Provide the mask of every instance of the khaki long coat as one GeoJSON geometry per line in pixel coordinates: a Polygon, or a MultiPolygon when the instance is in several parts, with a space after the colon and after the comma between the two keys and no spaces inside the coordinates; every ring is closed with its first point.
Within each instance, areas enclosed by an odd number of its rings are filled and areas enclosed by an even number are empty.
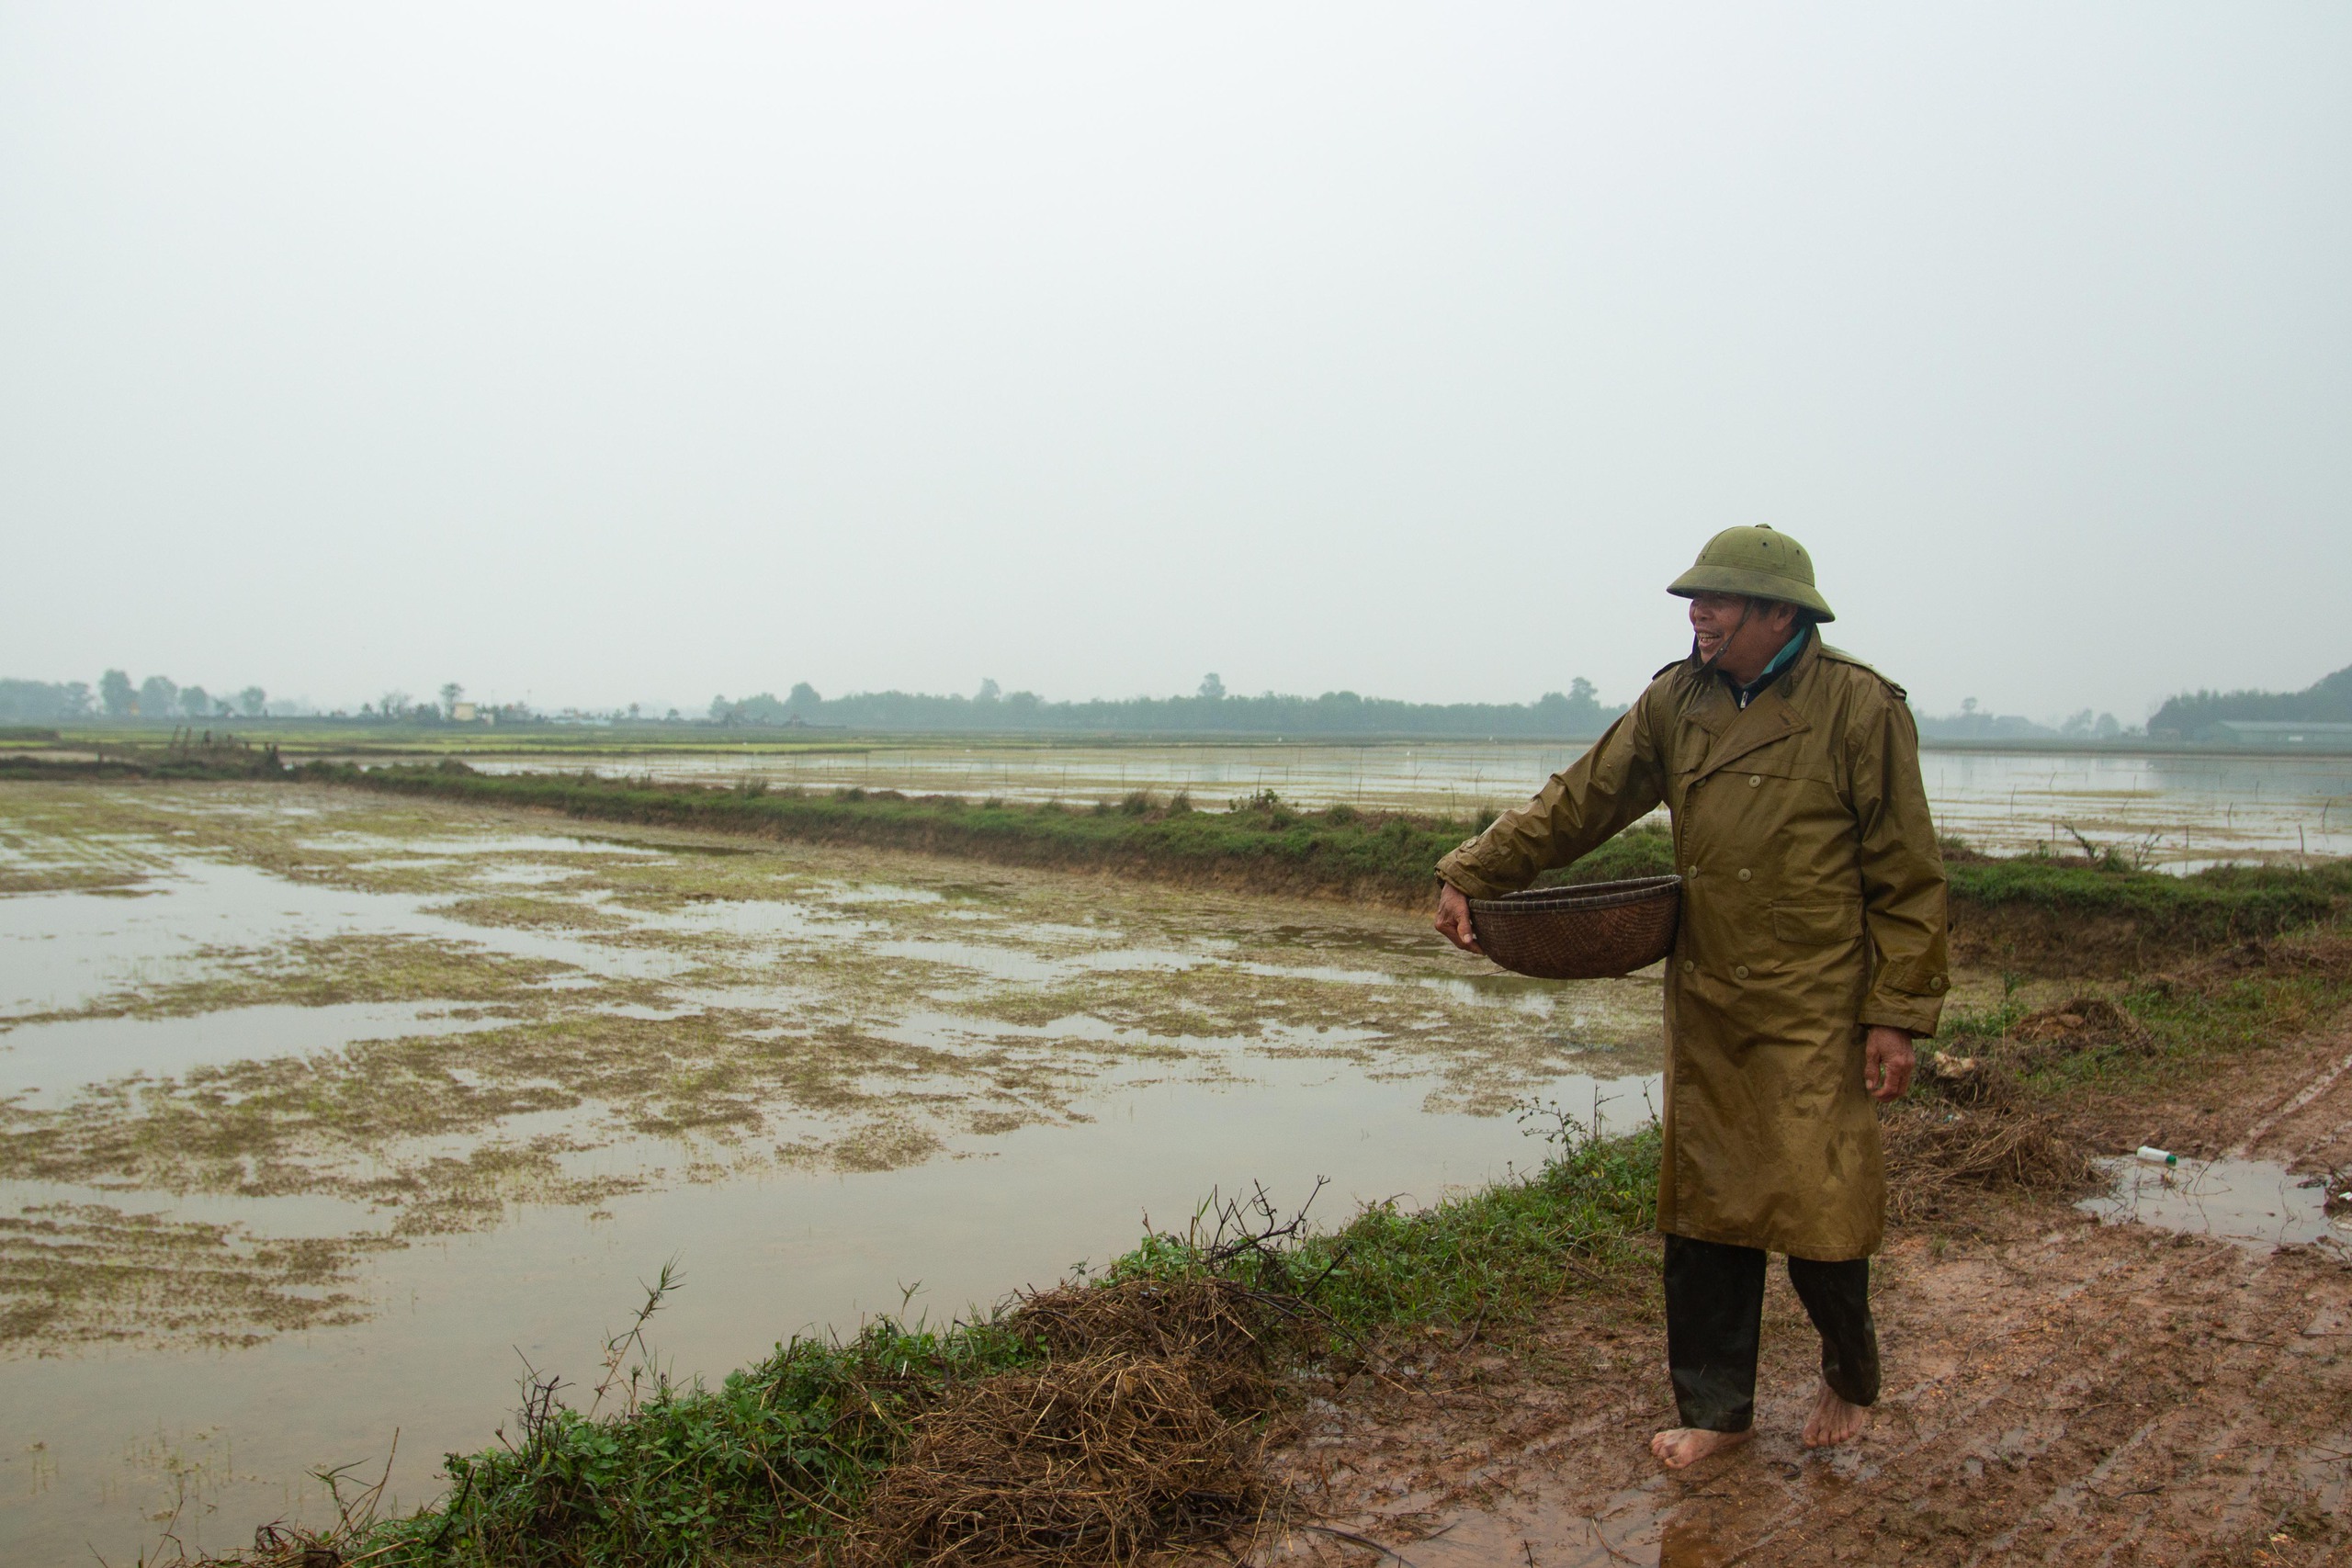
{"type": "Polygon", "coordinates": [[[1686,879],[1679,931],[1663,979],[1668,1046],[1658,1225],[1663,1232],[1830,1262],[1869,1256],[1883,1239],[1883,1178],[1877,1115],[1864,1084],[1864,1030],[1881,1024],[1932,1034],[1949,983],[1945,877],[1919,773],[1916,726],[1900,688],[1811,635],[1803,652],[1742,710],[1724,679],[1690,658],[1667,667],[1587,755],[1440,863],[1438,875],[1471,897],[1497,897],[1585,854],[1664,802],[1671,813],[1677,865],[1686,879]]]}

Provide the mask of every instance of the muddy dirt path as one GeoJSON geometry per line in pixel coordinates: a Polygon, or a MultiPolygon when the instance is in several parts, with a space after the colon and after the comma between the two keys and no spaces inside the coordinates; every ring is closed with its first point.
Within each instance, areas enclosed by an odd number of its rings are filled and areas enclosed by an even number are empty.
{"type": "MultiPolygon", "coordinates": [[[[2102,1226],[2063,1204],[2013,1203],[1995,1208],[1973,1235],[1897,1231],[1883,1257],[1876,1296],[1888,1376],[1874,1430],[1859,1446],[1829,1454],[1808,1453],[1796,1438],[1815,1387],[1814,1337],[1778,1269],[1768,1301],[1757,1440],[1685,1473],[1663,1475],[1645,1452],[1648,1434],[1672,1421],[1657,1301],[1596,1298],[1564,1303],[1531,1339],[1504,1349],[1443,1332],[1385,1382],[1363,1378],[1311,1403],[1278,1460],[1312,1529],[1296,1530],[1260,1555],[1264,1562],[1362,1564],[1399,1560],[1421,1568],[1823,1563],[2299,1564],[2352,1562],[2352,1267],[2332,1247],[2266,1249],[2135,1225],[2102,1226]],[[1329,1530],[1381,1542],[1384,1556],[1329,1530]]],[[[2187,1108],[2209,1136],[2275,1157],[2340,1164],[2352,1115],[2352,1035],[2267,1053],[2260,1068],[2187,1108]]]]}

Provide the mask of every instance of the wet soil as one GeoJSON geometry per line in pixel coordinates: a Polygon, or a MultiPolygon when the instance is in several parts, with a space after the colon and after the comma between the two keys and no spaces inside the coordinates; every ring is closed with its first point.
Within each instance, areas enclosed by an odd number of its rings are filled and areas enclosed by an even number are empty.
{"type": "MultiPolygon", "coordinates": [[[[2255,1156],[2284,1162],[2301,1171],[2352,1167],[2352,1041],[2332,1027],[2324,1010],[2330,992],[2316,987],[2283,996],[2275,1008],[2275,1025],[2284,1034],[2310,1036],[2298,1043],[2232,1053],[2227,1071],[2135,1084],[2085,1101],[2082,1127],[2098,1144],[2121,1152],[2147,1144],[2198,1159],[2255,1156]]],[[[2296,943],[2252,944],[2208,959],[2186,975],[2188,985],[2211,990],[2240,976],[2260,975],[2273,979],[2306,976],[2338,985],[2352,976],[2352,942],[2338,933],[2296,943]]],[[[2149,984],[2160,995],[2177,983],[2160,975],[2149,984]]]]}
{"type": "MultiPolygon", "coordinates": [[[[1646,1451],[1649,1434],[1674,1422],[1655,1283],[1572,1299],[1509,1343],[1443,1329],[1402,1350],[1395,1371],[1314,1391],[1277,1458],[1299,1523],[1259,1551],[1262,1562],[1566,1565],[1784,1563],[2319,1564],[2352,1562],[2352,1266],[2337,1245],[2272,1248],[2098,1220],[2056,1203],[2021,1200],[1994,1205],[1962,1234],[1914,1227],[1894,1232],[1873,1277],[1887,1376],[1874,1427],[1857,1445],[1809,1452],[1798,1438],[1815,1390],[1813,1334],[1777,1270],[1768,1302],[1756,1440],[1677,1474],[1663,1473],[1646,1451]]],[[[2352,1115],[2352,1035],[2341,1033],[2262,1054],[2255,1071],[2205,1090],[2205,1134],[2305,1168],[2338,1164],[2352,1115]]]]}

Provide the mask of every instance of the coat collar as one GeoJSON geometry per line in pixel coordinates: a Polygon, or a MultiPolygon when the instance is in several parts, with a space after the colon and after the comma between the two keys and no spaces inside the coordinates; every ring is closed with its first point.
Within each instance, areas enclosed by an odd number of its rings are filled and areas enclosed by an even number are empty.
{"type": "Polygon", "coordinates": [[[1816,629],[1799,654],[1743,709],[1737,707],[1729,686],[1719,674],[1701,670],[1695,652],[1686,665],[1695,678],[1695,689],[1683,709],[1684,719],[1707,732],[1712,739],[1702,763],[1690,782],[1695,783],[1764,745],[1810,728],[1792,699],[1808,682],[1820,660],[1820,639],[1816,629]]]}

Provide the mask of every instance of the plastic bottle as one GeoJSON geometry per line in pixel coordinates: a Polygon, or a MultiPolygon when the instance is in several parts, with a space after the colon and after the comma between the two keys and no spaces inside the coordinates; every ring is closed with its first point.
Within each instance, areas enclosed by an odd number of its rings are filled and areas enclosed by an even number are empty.
{"type": "Polygon", "coordinates": [[[2143,1145],[2136,1151],[2136,1157],[2142,1161],[2171,1168],[2178,1165],[2178,1156],[2171,1152],[2150,1145],[2143,1145]]]}

